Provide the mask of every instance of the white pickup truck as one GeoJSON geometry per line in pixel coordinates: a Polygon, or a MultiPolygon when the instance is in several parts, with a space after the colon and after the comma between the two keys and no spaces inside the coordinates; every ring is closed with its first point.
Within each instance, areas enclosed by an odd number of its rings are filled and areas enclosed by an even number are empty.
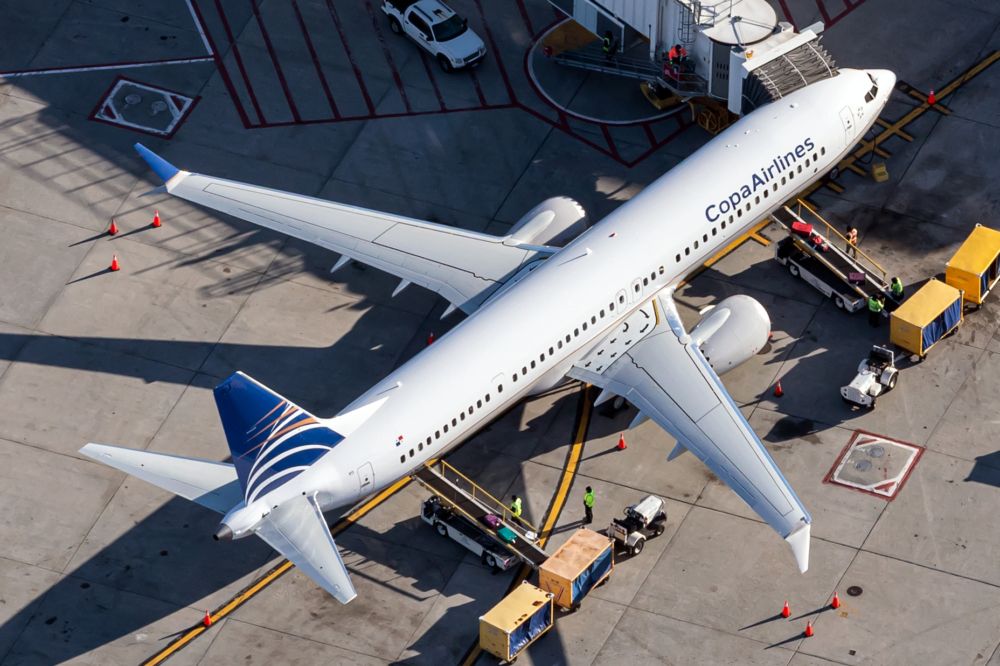
{"type": "Polygon", "coordinates": [[[468,21],[460,17],[440,0],[384,0],[381,9],[388,17],[390,29],[398,35],[406,34],[435,58],[443,70],[447,72],[466,67],[474,66],[482,60],[486,53],[485,42],[468,27],[468,21]]]}

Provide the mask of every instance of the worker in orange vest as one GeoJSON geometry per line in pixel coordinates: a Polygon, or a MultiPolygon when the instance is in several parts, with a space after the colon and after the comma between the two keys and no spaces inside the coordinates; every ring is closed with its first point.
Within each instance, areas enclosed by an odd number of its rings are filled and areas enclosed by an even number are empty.
{"type": "Polygon", "coordinates": [[[858,230],[852,226],[847,226],[847,242],[846,253],[850,256],[857,258],[858,230]]]}

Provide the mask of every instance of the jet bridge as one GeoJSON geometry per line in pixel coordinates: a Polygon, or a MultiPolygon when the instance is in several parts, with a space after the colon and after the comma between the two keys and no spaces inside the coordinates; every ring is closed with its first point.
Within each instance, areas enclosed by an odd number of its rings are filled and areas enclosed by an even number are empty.
{"type": "Polygon", "coordinates": [[[536,569],[550,556],[536,542],[538,530],[526,521],[513,515],[507,506],[445,461],[441,460],[425,465],[414,473],[413,478],[441,499],[442,503],[453,508],[485,531],[491,531],[481,519],[489,513],[500,517],[504,525],[516,533],[518,539],[512,544],[496,539],[527,564],[536,569]]]}

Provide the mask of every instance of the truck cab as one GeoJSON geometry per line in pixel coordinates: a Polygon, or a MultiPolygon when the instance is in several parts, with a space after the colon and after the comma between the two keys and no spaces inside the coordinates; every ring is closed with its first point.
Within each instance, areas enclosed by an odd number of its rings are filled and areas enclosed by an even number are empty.
{"type": "Polygon", "coordinates": [[[482,39],[468,27],[468,22],[440,0],[384,0],[381,9],[388,17],[390,28],[395,34],[408,36],[437,60],[442,69],[447,72],[477,65],[486,54],[486,47],[482,39]]]}

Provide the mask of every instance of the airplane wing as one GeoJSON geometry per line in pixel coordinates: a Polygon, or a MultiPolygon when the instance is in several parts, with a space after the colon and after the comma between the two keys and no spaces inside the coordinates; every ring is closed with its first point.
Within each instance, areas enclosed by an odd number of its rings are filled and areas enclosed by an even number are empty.
{"type": "Polygon", "coordinates": [[[351,259],[373,266],[402,279],[394,295],[412,282],[439,294],[452,304],[445,314],[457,307],[469,314],[524,265],[547,253],[547,249],[534,246],[520,247],[502,238],[433,223],[180,170],[137,142],[135,149],[165,183],[166,191],[175,196],[326,248],[343,255],[331,270],[335,270],[351,259]]]}
{"type": "Polygon", "coordinates": [[[346,604],[357,596],[348,572],[315,497],[301,495],[281,503],[269,513],[255,530],[256,534],[300,569],[341,603],[346,604]]]}
{"type": "Polygon", "coordinates": [[[671,458],[684,449],[690,450],[745,501],[754,511],[789,543],[800,570],[804,573],[808,567],[811,518],[695,343],[685,331],[670,295],[659,295],[630,317],[595,350],[579,361],[570,372],[570,376],[599,386],[608,394],[621,395],[677,439],[678,446],[671,458]]]}
{"type": "Polygon", "coordinates": [[[233,464],[209,461],[99,444],[90,443],[80,449],[81,453],[96,461],[115,468],[220,513],[225,514],[243,499],[243,493],[233,464]]]}

